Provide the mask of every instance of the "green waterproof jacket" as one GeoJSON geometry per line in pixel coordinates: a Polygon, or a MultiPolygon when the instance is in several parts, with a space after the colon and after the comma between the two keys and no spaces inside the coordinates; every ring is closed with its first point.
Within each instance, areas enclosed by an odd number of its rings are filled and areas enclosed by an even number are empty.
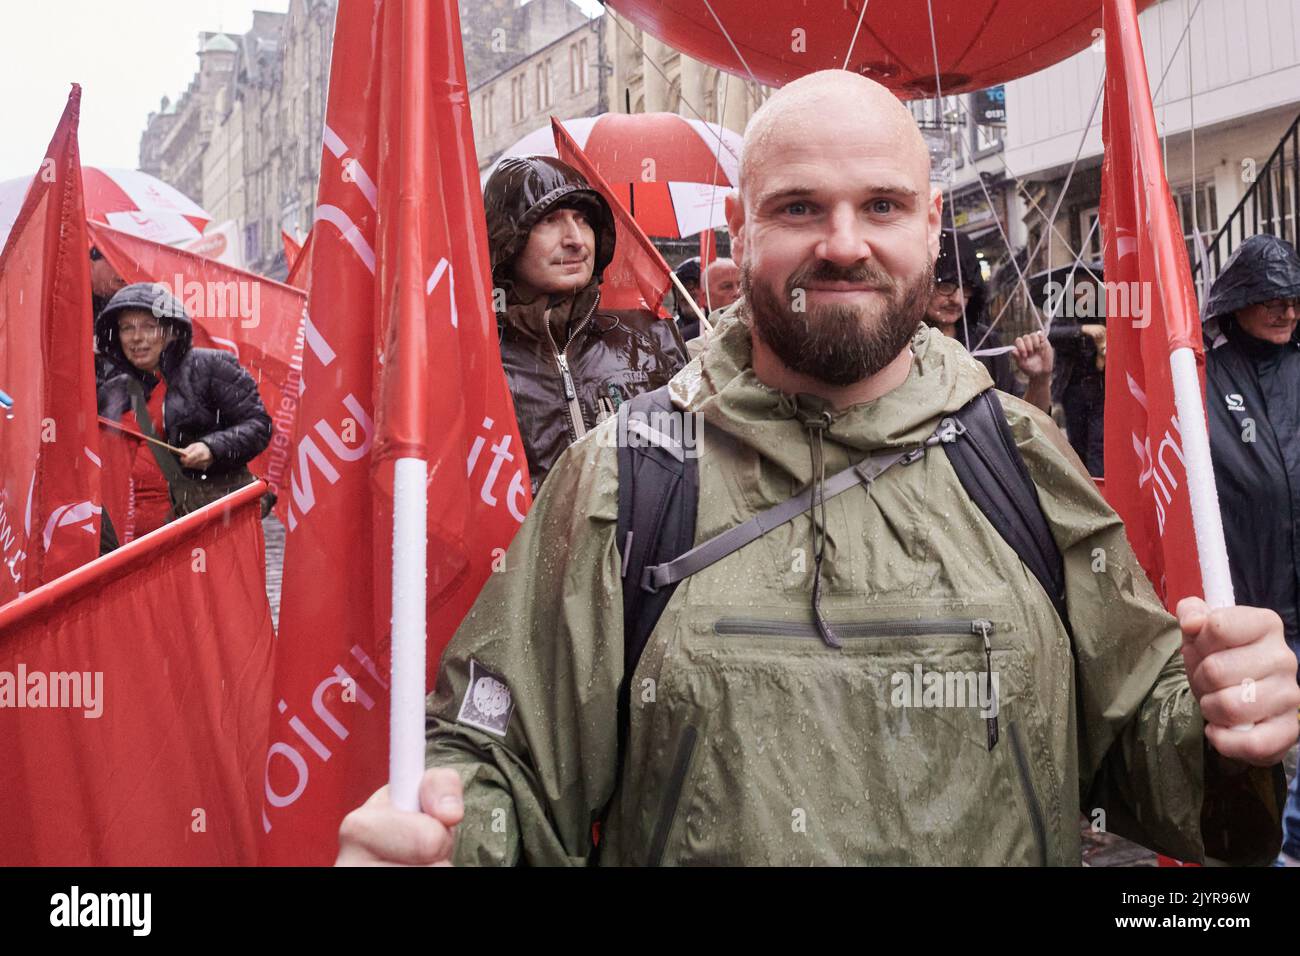
{"type": "MultiPolygon", "coordinates": [[[[428,707],[427,765],[456,767],[465,782],[466,816],[457,830],[455,861],[462,864],[873,864],[1080,865],[1080,817],[1182,859],[1267,863],[1280,845],[1281,770],[1242,769],[1209,751],[1180,655],[1181,634],[1135,561],[1122,526],[1050,420],[1028,404],[998,393],[1065,563],[1071,637],[1041,587],[968,497],[941,450],[828,501],[821,609],[843,638],[843,648],[828,647],[812,628],[813,518],[800,516],[680,584],[659,621],[632,678],[629,740],[620,762],[617,708],[624,661],[614,418],[571,446],[559,459],[510,549],[446,651],[428,707]],[[998,720],[998,743],[989,748],[990,712],[998,720]]],[[[674,400],[701,420],[698,543],[809,487],[812,477],[809,420],[827,408],[814,397],[785,395],[760,384],[752,368],[750,329],[735,306],[706,350],[673,379],[674,400]]],[[[938,420],[992,385],[987,373],[960,345],[923,326],[912,343],[914,360],[905,383],[873,402],[832,413],[823,441],[827,476],[880,449],[910,447],[932,435],[938,420]]]]}

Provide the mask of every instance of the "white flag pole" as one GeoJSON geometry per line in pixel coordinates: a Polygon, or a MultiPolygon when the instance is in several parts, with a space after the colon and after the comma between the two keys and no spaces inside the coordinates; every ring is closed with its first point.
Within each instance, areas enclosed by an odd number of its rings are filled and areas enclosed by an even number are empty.
{"type": "Polygon", "coordinates": [[[427,464],[420,458],[398,458],[395,464],[394,479],[391,647],[390,757],[390,800],[397,809],[419,811],[419,784],[424,772],[425,730],[427,508],[427,464]]]}
{"type": "MultiPolygon", "coordinates": [[[[1175,404],[1179,422],[1191,510],[1205,601],[1211,609],[1234,606],[1235,602],[1211,457],[1205,411],[1194,352],[1188,347],[1173,350],[1170,358],[1175,404]]],[[[1233,726],[1234,731],[1248,731],[1255,727],[1253,723],[1233,726]]]]}
{"type": "Polygon", "coordinates": [[[1193,349],[1184,347],[1172,351],[1170,358],[1175,404],[1178,416],[1193,523],[1205,599],[1210,608],[1230,607],[1236,603],[1230,574],[1223,528],[1212,464],[1204,404],[1193,349]]]}

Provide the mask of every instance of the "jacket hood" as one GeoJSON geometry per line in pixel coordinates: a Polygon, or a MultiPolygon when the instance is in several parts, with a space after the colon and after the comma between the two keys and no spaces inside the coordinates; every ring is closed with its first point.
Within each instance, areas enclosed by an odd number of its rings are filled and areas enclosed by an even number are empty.
{"type": "Polygon", "coordinates": [[[170,324],[175,331],[175,336],[162,353],[160,364],[164,377],[170,376],[171,372],[192,348],[193,338],[192,321],[181,304],[164,284],[143,282],[126,286],[113,295],[94,322],[94,337],[96,349],[120,369],[143,379],[148,375],[136,369],[124,355],[117,332],[119,315],[125,310],[137,310],[151,313],[163,323],[170,324]]]}
{"type": "Polygon", "coordinates": [[[985,288],[985,284],[974,244],[965,234],[946,229],[941,232],[939,257],[935,261],[934,275],[935,281],[960,281],[982,293],[985,288]]]}
{"type": "Polygon", "coordinates": [[[1300,258],[1291,244],[1274,236],[1263,234],[1250,237],[1232,254],[1211,287],[1205,306],[1204,332],[1207,345],[1212,345],[1221,337],[1223,322],[1238,310],[1258,303],[1280,298],[1300,298],[1300,258]]]}
{"type": "Polygon", "coordinates": [[[596,237],[594,276],[598,279],[613,258],[616,234],[614,218],[606,200],[578,171],[556,158],[543,156],[503,158],[485,185],[484,200],[491,263],[494,282],[498,284],[510,278],[513,261],[526,245],[529,232],[536,222],[555,208],[579,208],[587,212],[596,237]]]}
{"type": "MultiPolygon", "coordinates": [[[[959,282],[972,290],[967,298],[962,321],[977,324],[983,321],[988,293],[974,244],[965,234],[949,229],[941,231],[939,255],[934,266],[934,282],[959,282]]],[[[965,329],[958,329],[958,337],[964,340],[965,329]]]]}
{"type": "Polygon", "coordinates": [[[829,412],[831,423],[825,434],[826,440],[846,448],[854,460],[876,450],[910,446],[929,438],[941,417],[957,410],[993,384],[988,372],[957,342],[922,324],[912,339],[913,360],[907,378],[899,387],[875,400],[837,412],[821,399],[810,395],[786,395],[760,382],[753,371],[751,334],[743,298],[726,310],[706,350],[674,378],[670,386],[676,406],[703,415],[705,442],[715,429],[757,452],[761,461],[775,466],[802,485],[812,480],[806,419],[829,412]]]}

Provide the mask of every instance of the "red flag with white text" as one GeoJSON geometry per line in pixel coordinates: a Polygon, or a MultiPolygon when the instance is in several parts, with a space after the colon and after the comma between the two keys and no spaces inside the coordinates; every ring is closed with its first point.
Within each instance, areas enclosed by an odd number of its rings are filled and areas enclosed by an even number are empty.
{"type": "Polygon", "coordinates": [[[192,317],[195,347],[221,349],[232,353],[257,382],[259,393],[272,421],[272,437],[268,448],[249,463],[250,470],[277,495],[276,514],[283,521],[287,520],[287,486],[291,446],[299,402],[304,344],[303,319],[306,299],[304,291],[199,255],[93,223],[88,226],[92,240],[116,272],[129,282],[156,282],[166,286],[192,317]]]}
{"type": "Polygon", "coordinates": [[[551,122],[558,157],[579,171],[595,189],[602,194],[611,208],[616,222],[616,241],[614,257],[603,273],[600,287],[602,307],[620,310],[644,309],[666,319],[670,316],[663,306],[664,297],[671,285],[667,263],[578,144],[556,118],[552,117],[551,122]]]}
{"type": "Polygon", "coordinates": [[[259,497],[265,486],[258,482],[124,546],[0,608],[0,762],[6,782],[0,788],[0,866],[124,866],[251,865],[257,862],[257,826],[270,699],[270,670],[274,636],[267,598],[259,497]]]}
{"type": "Polygon", "coordinates": [[[393,459],[416,456],[428,460],[428,685],[436,671],[438,657],[521,522],[530,503],[526,464],[498,351],[484,220],[455,2],[405,4],[390,0],[341,0],[338,8],[318,201],[312,233],[303,397],[294,447],[273,714],[265,780],[264,863],[328,863],[337,853],[337,829],[342,817],[387,780],[393,459]],[[413,34],[427,40],[403,44],[413,34]]]}
{"type": "Polygon", "coordinates": [[[91,296],[87,237],[77,136],[81,91],[75,84],[37,175],[33,179],[0,258],[0,387],[14,399],[13,407],[0,417],[0,606],[98,556],[101,506],[99,445],[91,320],[91,296]]]}
{"type": "Polygon", "coordinates": [[[1182,597],[1201,594],[1201,578],[1184,461],[1182,433],[1175,407],[1170,355],[1177,348],[1192,348],[1203,371],[1200,322],[1182,232],[1165,177],[1134,0],[1106,0],[1103,12],[1106,47],[1101,226],[1104,239],[1104,273],[1107,289],[1107,357],[1105,411],[1105,496],[1124,521],[1136,555],[1166,606],[1171,610],[1182,597]]]}

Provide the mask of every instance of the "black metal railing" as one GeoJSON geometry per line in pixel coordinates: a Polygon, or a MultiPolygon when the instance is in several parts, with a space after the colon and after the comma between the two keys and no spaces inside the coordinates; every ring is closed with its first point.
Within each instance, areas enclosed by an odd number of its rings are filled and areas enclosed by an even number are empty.
{"type": "Polygon", "coordinates": [[[1215,235],[1207,244],[1204,257],[1194,257],[1192,264],[1193,274],[1198,275],[1203,264],[1209,264],[1211,273],[1207,278],[1212,279],[1217,276],[1224,262],[1243,241],[1253,235],[1267,233],[1296,244],[1300,227],[1300,116],[1296,117],[1263,166],[1256,169],[1254,182],[1215,235]]]}

